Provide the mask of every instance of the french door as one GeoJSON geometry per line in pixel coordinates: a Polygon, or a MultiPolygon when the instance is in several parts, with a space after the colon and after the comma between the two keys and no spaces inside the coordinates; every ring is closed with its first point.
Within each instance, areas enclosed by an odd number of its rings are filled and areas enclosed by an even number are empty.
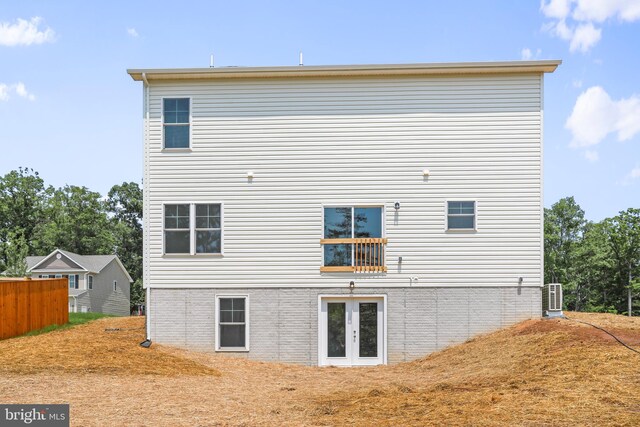
{"type": "Polygon", "coordinates": [[[319,328],[319,365],[354,366],[376,365],[385,363],[384,330],[384,299],[380,297],[357,297],[329,297],[321,298],[320,305],[319,328]]]}

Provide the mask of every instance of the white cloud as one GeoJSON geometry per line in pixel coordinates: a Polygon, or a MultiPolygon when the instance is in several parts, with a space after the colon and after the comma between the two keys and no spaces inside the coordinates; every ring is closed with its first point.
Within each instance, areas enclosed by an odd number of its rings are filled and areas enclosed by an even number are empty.
{"type": "Polygon", "coordinates": [[[573,32],[570,42],[570,52],[574,52],[578,50],[582,52],[586,52],[600,40],[602,31],[601,29],[597,29],[590,23],[579,25],[573,32]]]}
{"type": "Polygon", "coordinates": [[[542,26],[544,31],[548,31],[553,35],[570,42],[570,52],[578,51],[586,53],[602,39],[602,28],[596,27],[594,23],[603,25],[606,21],[616,19],[623,22],[633,22],[640,19],[640,0],[542,0],[540,9],[544,15],[553,21],[542,26]]]}
{"type": "Polygon", "coordinates": [[[550,0],[547,4],[547,2],[543,0],[541,3],[541,10],[547,17],[554,18],[561,20],[565,18],[569,15],[570,11],[570,5],[573,0],[550,0]]]}
{"type": "Polygon", "coordinates": [[[10,97],[8,92],[9,92],[9,86],[3,83],[0,83],[0,101],[8,101],[10,97]]]}
{"type": "Polygon", "coordinates": [[[31,93],[27,91],[26,86],[22,82],[18,82],[20,83],[9,85],[4,83],[0,83],[0,101],[8,101],[11,97],[11,93],[14,93],[19,96],[34,102],[35,96],[31,93]]]}
{"type": "Polygon", "coordinates": [[[523,48],[521,51],[521,59],[524,60],[530,60],[539,58],[542,52],[539,48],[533,53],[531,49],[527,48],[523,48]]]}
{"type": "Polygon", "coordinates": [[[43,19],[39,17],[34,17],[29,21],[22,19],[17,19],[16,23],[12,24],[7,22],[0,22],[0,45],[9,46],[40,44],[47,42],[53,42],[55,39],[55,33],[50,27],[38,29],[43,19]]]}
{"type": "Polygon", "coordinates": [[[572,15],[575,20],[582,21],[589,21],[602,22],[611,18],[617,18],[622,21],[632,22],[636,20],[640,19],[640,1],[636,0],[577,0],[575,9],[572,15]]]}
{"type": "Polygon", "coordinates": [[[612,100],[605,90],[600,85],[589,88],[578,97],[570,116],[564,126],[572,132],[573,139],[570,145],[574,147],[585,147],[597,145],[610,133],[617,133],[617,140],[622,141],[630,139],[640,132],[640,96],[636,95],[616,101],[612,100]]]}
{"type": "Polygon", "coordinates": [[[27,91],[25,86],[21,81],[14,86],[16,94],[31,101],[35,100],[35,96],[27,91]]]}
{"type": "Polygon", "coordinates": [[[593,150],[586,150],[584,153],[585,158],[590,162],[594,163],[595,162],[599,160],[599,155],[597,151],[593,150]]]}
{"type": "Polygon", "coordinates": [[[637,164],[636,167],[631,170],[622,180],[617,182],[617,184],[625,186],[631,185],[635,179],[640,179],[640,165],[637,164]]]}
{"type": "Polygon", "coordinates": [[[138,37],[139,35],[135,28],[128,28],[126,33],[132,37],[138,37]]]}

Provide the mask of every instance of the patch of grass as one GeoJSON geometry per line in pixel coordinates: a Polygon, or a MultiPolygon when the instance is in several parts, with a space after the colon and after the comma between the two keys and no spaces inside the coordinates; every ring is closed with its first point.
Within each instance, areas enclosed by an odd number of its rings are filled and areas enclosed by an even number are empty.
{"type": "Polygon", "coordinates": [[[39,335],[57,330],[61,330],[65,329],[82,324],[95,320],[102,318],[109,317],[114,317],[111,315],[99,313],[69,313],[69,322],[65,324],[61,325],[53,324],[40,329],[31,331],[21,336],[34,336],[39,335]]]}

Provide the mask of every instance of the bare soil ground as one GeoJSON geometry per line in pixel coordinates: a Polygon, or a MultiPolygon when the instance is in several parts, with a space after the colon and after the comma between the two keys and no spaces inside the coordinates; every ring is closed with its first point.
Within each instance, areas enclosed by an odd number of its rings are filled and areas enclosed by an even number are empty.
{"type": "MultiPolygon", "coordinates": [[[[226,356],[181,350],[154,344],[149,350],[137,346],[144,336],[143,318],[107,318],[73,328],[38,336],[0,341],[0,403],[71,403],[71,425],[84,426],[146,425],[151,426],[355,425],[366,426],[428,425],[623,426],[640,426],[640,355],[626,349],[605,333],[591,327],[568,320],[530,320],[492,334],[485,335],[413,362],[390,366],[346,369],[309,367],[257,362],[226,356]]],[[[633,347],[640,348],[640,319],[602,314],[568,313],[569,317],[599,325],[611,331],[633,347]]]]}

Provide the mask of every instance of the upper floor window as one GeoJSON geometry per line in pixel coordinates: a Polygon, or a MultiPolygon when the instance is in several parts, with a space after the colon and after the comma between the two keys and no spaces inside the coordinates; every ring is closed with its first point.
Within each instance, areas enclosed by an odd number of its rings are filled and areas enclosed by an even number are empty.
{"type": "Polygon", "coordinates": [[[163,101],[163,125],[164,143],[163,147],[166,149],[179,148],[190,148],[190,98],[165,98],[163,101]]]}
{"type": "Polygon", "coordinates": [[[334,268],[328,269],[323,267],[322,271],[365,271],[370,269],[384,271],[384,261],[383,246],[387,239],[382,239],[383,229],[382,225],[383,213],[383,207],[325,207],[324,212],[324,231],[322,240],[324,255],[324,267],[346,267],[338,269],[334,268]]]}
{"type": "Polygon", "coordinates": [[[69,287],[71,289],[79,289],[79,275],[77,274],[73,275],[72,273],[72,275],[68,275],[69,287]]]}
{"type": "Polygon", "coordinates": [[[476,226],[476,203],[473,201],[447,201],[447,230],[474,230],[476,226]]]}
{"type": "Polygon", "coordinates": [[[164,209],[164,254],[218,254],[222,252],[222,225],[221,204],[165,204],[164,209]]]}
{"type": "Polygon", "coordinates": [[[88,275],[87,278],[87,285],[89,290],[92,290],[93,288],[93,277],[92,275],[88,275]]]}

